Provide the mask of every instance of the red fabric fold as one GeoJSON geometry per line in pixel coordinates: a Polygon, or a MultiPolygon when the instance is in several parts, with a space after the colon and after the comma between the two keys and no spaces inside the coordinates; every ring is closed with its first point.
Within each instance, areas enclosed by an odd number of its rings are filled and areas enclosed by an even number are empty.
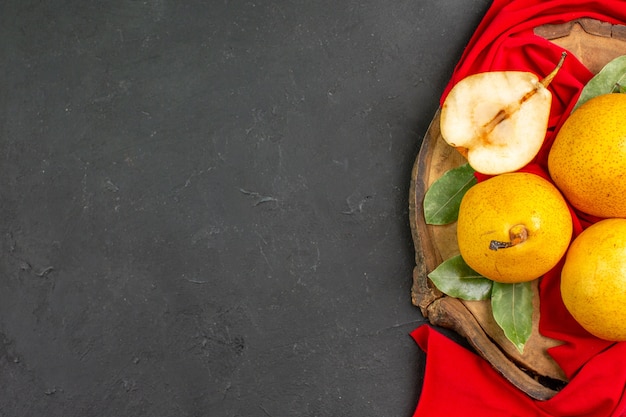
{"type": "Polygon", "coordinates": [[[550,400],[542,401],[534,400],[516,388],[495,371],[491,365],[479,356],[454,342],[428,325],[422,325],[410,334],[426,353],[425,374],[421,396],[413,417],[451,416],[478,417],[552,417],[556,416],[585,417],[623,416],[626,411],[626,401],[624,395],[624,389],[626,382],[626,345],[622,343],[616,344],[599,354],[594,355],[565,388],[550,400]]]}
{"type": "MultiPolygon", "coordinates": [[[[427,354],[424,384],[414,417],[446,416],[593,417],[626,416],[626,360],[626,342],[614,343],[598,339],[584,330],[567,311],[560,297],[560,279],[561,263],[543,277],[539,283],[540,307],[539,331],[545,336],[564,342],[549,352],[571,380],[555,397],[546,401],[535,401],[513,386],[495,371],[488,362],[426,325],[417,328],[411,335],[427,354]]],[[[456,67],[453,75],[441,98],[442,103],[450,90],[458,81],[474,73],[497,70],[514,70],[531,71],[541,78],[551,72],[561,56],[562,48],[534,34],[533,28],[545,24],[563,23],[582,17],[589,17],[615,24],[626,24],[626,1],[620,0],[591,1],[585,0],[495,0],[476,30],[456,67]]],[[[542,150],[531,164],[522,170],[548,178],[546,160],[554,136],[572,109],[582,89],[593,75],[570,53],[561,70],[549,87],[553,94],[553,100],[548,131],[542,150]]],[[[572,211],[575,236],[595,220],[572,211]]]]}

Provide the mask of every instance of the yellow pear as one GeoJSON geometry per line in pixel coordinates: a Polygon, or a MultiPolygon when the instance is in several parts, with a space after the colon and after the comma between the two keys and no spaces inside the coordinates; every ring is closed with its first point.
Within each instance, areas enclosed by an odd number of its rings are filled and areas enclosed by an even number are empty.
{"type": "Polygon", "coordinates": [[[519,71],[494,71],[475,74],[464,78],[453,87],[444,101],[441,111],[440,120],[441,135],[447,143],[456,148],[465,156],[474,170],[485,174],[494,175],[518,170],[530,162],[538,153],[543,143],[547,129],[552,100],[552,95],[547,87],[563,64],[565,53],[563,53],[561,60],[553,71],[541,81],[534,73],[519,71]]]}
{"type": "Polygon", "coordinates": [[[567,252],[561,275],[561,294],[564,305],[580,325],[596,337],[612,341],[626,341],[626,270],[626,218],[611,218],[598,221],[583,231],[573,242],[567,252]]]}
{"type": "Polygon", "coordinates": [[[607,93],[595,97],[587,101],[569,116],[559,131],[551,148],[548,158],[548,166],[551,178],[573,206],[582,212],[604,218],[626,218],[626,182],[623,176],[626,169],[626,124],[623,119],[626,112],[626,93],[607,93]]]}
{"type": "Polygon", "coordinates": [[[472,269],[487,278],[504,283],[513,283],[530,281],[541,276],[554,267],[565,254],[571,239],[573,228],[572,218],[568,206],[558,189],[549,181],[531,173],[515,172],[501,174],[480,182],[471,187],[463,197],[460,205],[457,226],[457,241],[461,256],[472,269]]]}

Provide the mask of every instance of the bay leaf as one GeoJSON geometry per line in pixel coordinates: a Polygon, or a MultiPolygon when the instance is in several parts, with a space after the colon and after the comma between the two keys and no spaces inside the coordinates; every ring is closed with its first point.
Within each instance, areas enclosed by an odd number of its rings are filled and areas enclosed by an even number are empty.
{"type": "Polygon", "coordinates": [[[622,55],[612,60],[608,63],[585,85],[573,110],[575,110],[591,98],[604,94],[616,92],[622,92],[623,88],[626,84],[626,55],[622,55]]]}
{"type": "Polygon", "coordinates": [[[503,330],[507,339],[511,341],[522,354],[524,347],[531,334],[532,328],[532,322],[533,306],[532,301],[533,293],[531,283],[529,282],[509,284],[494,282],[491,294],[491,302],[494,319],[503,330]]]}
{"type": "Polygon", "coordinates": [[[483,277],[469,267],[459,254],[445,261],[429,274],[428,276],[434,284],[440,291],[449,296],[466,300],[484,300],[489,299],[493,281],[483,277]]]}
{"type": "Polygon", "coordinates": [[[425,220],[427,224],[436,225],[442,225],[451,223],[457,220],[461,200],[468,189],[476,183],[473,170],[468,163],[451,169],[446,172],[430,186],[425,194],[423,203],[425,220]]]}

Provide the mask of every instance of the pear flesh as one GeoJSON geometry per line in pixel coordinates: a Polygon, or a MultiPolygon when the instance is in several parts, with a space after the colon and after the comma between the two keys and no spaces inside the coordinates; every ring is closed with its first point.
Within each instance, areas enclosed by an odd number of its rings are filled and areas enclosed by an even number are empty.
{"type": "Polygon", "coordinates": [[[465,156],[473,169],[483,174],[494,175],[518,170],[530,162],[538,153],[543,143],[547,131],[552,99],[552,95],[547,87],[562,64],[565,54],[551,75],[542,80],[530,72],[518,71],[496,71],[480,73],[466,77],[455,85],[446,98],[441,109],[440,122],[441,135],[447,143],[456,148],[465,156]]]}

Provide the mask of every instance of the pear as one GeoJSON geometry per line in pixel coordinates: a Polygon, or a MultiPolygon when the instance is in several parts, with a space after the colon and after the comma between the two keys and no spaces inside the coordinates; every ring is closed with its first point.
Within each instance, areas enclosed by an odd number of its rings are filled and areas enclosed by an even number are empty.
{"type": "Polygon", "coordinates": [[[532,72],[516,71],[491,71],[471,75],[461,80],[453,87],[444,101],[441,111],[440,120],[441,134],[445,141],[464,155],[473,169],[483,174],[494,175],[518,170],[530,162],[538,153],[543,143],[547,130],[552,100],[552,94],[547,88],[563,64],[566,55],[564,51],[561,59],[554,70],[541,81],[532,72]]]}

